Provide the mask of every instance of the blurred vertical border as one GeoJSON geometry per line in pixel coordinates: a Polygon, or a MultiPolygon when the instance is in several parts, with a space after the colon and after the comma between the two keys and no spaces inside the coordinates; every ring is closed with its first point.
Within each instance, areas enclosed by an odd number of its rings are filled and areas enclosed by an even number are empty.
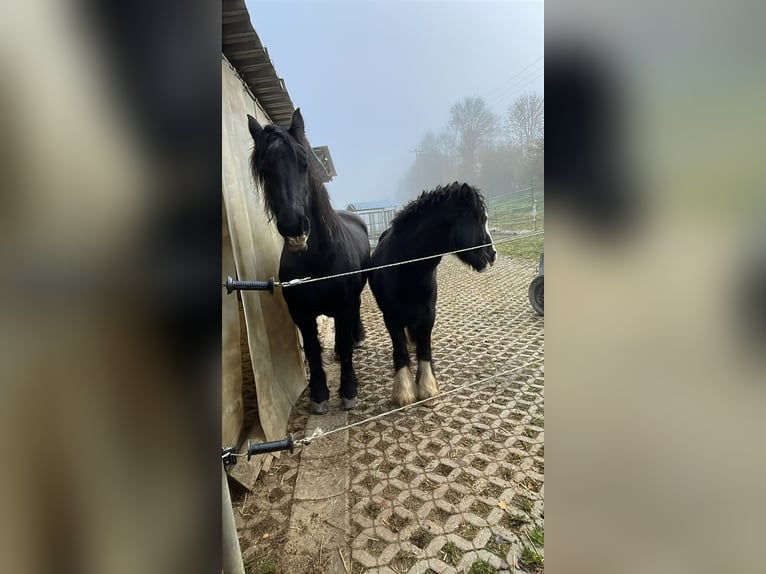
{"type": "Polygon", "coordinates": [[[0,26],[0,438],[5,465],[1,475],[0,572],[150,572],[214,572],[220,568],[220,420],[220,4],[202,1],[32,1],[5,5],[0,26]]]}
{"type": "Polygon", "coordinates": [[[766,206],[762,144],[766,126],[766,64],[761,27],[766,11],[762,2],[675,1],[656,3],[546,1],[546,391],[546,571],[551,572],[748,572],[762,570],[759,543],[766,531],[766,469],[761,442],[766,433],[766,312],[766,206]]]}

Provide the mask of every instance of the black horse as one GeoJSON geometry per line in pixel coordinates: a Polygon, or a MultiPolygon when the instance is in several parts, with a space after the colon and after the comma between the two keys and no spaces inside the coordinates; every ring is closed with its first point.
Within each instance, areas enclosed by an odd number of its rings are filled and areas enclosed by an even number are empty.
{"type": "MultiPolygon", "coordinates": [[[[495,262],[496,254],[488,228],[486,204],[479,191],[467,184],[454,183],[422,194],[418,199],[409,203],[393,220],[391,226],[381,237],[372,257],[372,267],[478,246],[483,247],[457,253],[457,257],[477,271],[485,271],[495,262]]],[[[393,403],[402,406],[434,396],[439,392],[432,368],[431,336],[436,314],[437,287],[436,270],[442,257],[435,258],[370,272],[370,286],[381,310],[392,341],[394,369],[393,403]],[[412,378],[407,342],[410,335],[417,347],[418,368],[416,381],[412,378]]]]}
{"type": "MultiPolygon", "coordinates": [[[[369,264],[370,248],[366,225],[359,217],[346,212],[337,212],[332,208],[328,193],[313,171],[317,161],[305,137],[303,120],[300,110],[296,108],[288,131],[275,125],[261,126],[253,116],[248,116],[248,125],[255,144],[251,165],[254,177],[262,184],[266,209],[284,240],[280,263],[279,276],[281,282],[309,276],[318,277],[362,269],[369,264]]],[[[329,393],[321,358],[322,350],[318,339],[316,318],[320,315],[335,317],[335,344],[341,367],[340,395],[342,409],[353,409],[357,403],[357,381],[352,362],[353,346],[365,338],[360,316],[360,295],[366,281],[366,273],[360,273],[339,278],[285,288],[283,294],[292,317],[302,334],[305,353],[309,364],[311,409],[314,414],[325,414],[329,393]]]]}

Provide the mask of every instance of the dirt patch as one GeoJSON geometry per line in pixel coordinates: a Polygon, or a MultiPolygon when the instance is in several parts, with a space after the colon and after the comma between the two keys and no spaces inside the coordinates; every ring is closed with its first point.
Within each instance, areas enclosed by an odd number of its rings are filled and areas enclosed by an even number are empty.
{"type": "Polygon", "coordinates": [[[376,538],[369,538],[366,543],[365,547],[370,554],[374,556],[377,556],[386,548],[387,544],[383,540],[376,538]]]}
{"type": "Polygon", "coordinates": [[[517,514],[506,513],[500,520],[499,524],[503,527],[514,532],[519,532],[521,527],[529,522],[529,518],[523,515],[517,514]]]}
{"type": "Polygon", "coordinates": [[[481,529],[474,525],[467,522],[464,522],[459,525],[457,532],[461,537],[469,541],[473,540],[480,530],[481,529]]]}
{"type": "Polygon", "coordinates": [[[410,538],[410,542],[417,547],[421,549],[425,549],[428,545],[435,537],[434,535],[424,528],[418,528],[412,535],[410,538]]]}
{"type": "Polygon", "coordinates": [[[391,567],[397,572],[406,572],[417,562],[418,558],[414,553],[400,550],[394,557],[391,563],[391,567]]]}
{"type": "Polygon", "coordinates": [[[393,512],[387,520],[384,520],[384,524],[386,524],[394,533],[398,533],[403,529],[410,523],[410,519],[406,516],[402,516],[395,512],[393,512]]]}

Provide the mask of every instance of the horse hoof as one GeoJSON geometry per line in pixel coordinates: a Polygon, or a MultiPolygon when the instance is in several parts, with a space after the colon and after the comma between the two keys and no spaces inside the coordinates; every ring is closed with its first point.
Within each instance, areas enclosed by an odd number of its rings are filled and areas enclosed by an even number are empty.
{"type": "Polygon", "coordinates": [[[396,372],[392,395],[392,401],[397,407],[406,406],[416,401],[416,384],[408,367],[404,366],[396,372]]]}
{"type": "Polygon", "coordinates": [[[348,411],[346,410],[351,410],[357,407],[358,401],[357,397],[347,398],[341,397],[341,410],[348,411]]]}
{"type": "Polygon", "coordinates": [[[420,361],[419,364],[417,379],[417,392],[418,400],[423,400],[431,398],[439,394],[439,390],[438,385],[435,379],[430,361],[420,361]]]}
{"type": "Polygon", "coordinates": [[[311,400],[311,413],[317,415],[322,415],[327,413],[328,409],[328,401],[326,400],[318,403],[311,400]]]}

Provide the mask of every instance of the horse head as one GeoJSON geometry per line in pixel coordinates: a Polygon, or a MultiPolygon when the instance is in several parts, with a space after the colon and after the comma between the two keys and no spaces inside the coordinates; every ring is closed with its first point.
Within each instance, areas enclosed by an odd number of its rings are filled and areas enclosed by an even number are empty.
{"type": "Polygon", "coordinates": [[[493,244],[488,225],[488,215],[486,205],[479,191],[464,182],[459,190],[454,221],[460,222],[452,228],[452,243],[455,249],[464,249],[476,246],[483,245],[484,247],[460,252],[456,254],[459,259],[479,272],[485,271],[494,264],[497,254],[493,244]]]}
{"type": "Polygon", "coordinates": [[[261,126],[255,118],[248,114],[248,127],[255,144],[251,162],[254,177],[262,184],[266,207],[269,214],[276,222],[278,232],[283,236],[287,249],[292,252],[308,251],[308,240],[311,232],[310,213],[311,184],[309,174],[309,163],[304,124],[300,109],[296,109],[293,114],[290,127],[286,130],[276,125],[261,126]]]}

